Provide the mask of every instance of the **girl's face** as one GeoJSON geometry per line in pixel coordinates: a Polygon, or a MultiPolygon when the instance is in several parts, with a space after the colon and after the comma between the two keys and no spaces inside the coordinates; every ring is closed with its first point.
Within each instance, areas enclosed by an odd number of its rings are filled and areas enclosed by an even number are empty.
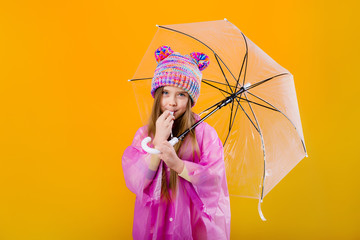
{"type": "Polygon", "coordinates": [[[165,86],[162,91],[162,94],[160,102],[161,108],[161,112],[163,112],[167,110],[174,112],[175,119],[179,118],[186,110],[189,99],[189,97],[188,93],[184,90],[180,88],[173,86],[165,86]]]}

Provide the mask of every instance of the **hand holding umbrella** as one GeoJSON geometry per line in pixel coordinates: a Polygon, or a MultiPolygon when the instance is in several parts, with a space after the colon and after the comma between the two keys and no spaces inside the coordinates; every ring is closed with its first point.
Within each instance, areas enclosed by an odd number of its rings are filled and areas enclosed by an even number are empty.
{"type": "Polygon", "coordinates": [[[162,141],[157,147],[157,148],[160,152],[159,156],[165,163],[168,167],[172,169],[179,174],[180,173],[181,173],[184,167],[184,163],[182,161],[178,156],[176,153],[174,148],[172,144],[167,141],[162,141]]]}

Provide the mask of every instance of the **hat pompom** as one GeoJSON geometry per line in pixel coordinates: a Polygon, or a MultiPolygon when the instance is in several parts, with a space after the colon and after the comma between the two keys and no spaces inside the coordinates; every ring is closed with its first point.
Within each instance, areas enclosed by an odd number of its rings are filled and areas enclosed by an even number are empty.
{"type": "Polygon", "coordinates": [[[165,46],[160,46],[155,52],[155,58],[157,62],[158,63],[170,55],[174,52],[169,46],[167,46],[163,45],[165,46]]]}
{"type": "Polygon", "coordinates": [[[195,59],[195,61],[198,66],[200,71],[202,71],[206,68],[207,68],[210,63],[209,58],[206,54],[199,52],[194,52],[190,53],[190,57],[191,56],[194,61],[195,59]]]}

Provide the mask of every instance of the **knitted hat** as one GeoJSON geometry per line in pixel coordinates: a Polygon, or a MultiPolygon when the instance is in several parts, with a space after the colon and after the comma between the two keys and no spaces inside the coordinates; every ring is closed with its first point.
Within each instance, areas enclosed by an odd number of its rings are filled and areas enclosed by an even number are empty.
{"type": "Polygon", "coordinates": [[[155,92],[159,87],[168,86],[173,86],[181,88],[185,90],[189,95],[192,101],[192,107],[194,106],[199,96],[200,92],[200,85],[202,77],[202,72],[209,64],[209,58],[206,54],[198,52],[193,52],[188,55],[182,55],[178,52],[174,52],[169,46],[160,46],[155,52],[155,58],[158,64],[156,69],[152,80],[152,84],[151,93],[154,98],[155,92]]]}

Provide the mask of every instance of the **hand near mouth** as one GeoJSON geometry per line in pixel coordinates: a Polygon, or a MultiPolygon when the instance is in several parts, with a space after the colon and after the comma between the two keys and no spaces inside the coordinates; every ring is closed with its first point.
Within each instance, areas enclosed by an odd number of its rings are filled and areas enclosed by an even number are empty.
{"type": "Polygon", "coordinates": [[[156,122],[156,131],[155,136],[153,141],[153,145],[156,147],[159,143],[167,140],[171,133],[175,118],[170,112],[171,111],[167,110],[160,115],[156,122]]]}

